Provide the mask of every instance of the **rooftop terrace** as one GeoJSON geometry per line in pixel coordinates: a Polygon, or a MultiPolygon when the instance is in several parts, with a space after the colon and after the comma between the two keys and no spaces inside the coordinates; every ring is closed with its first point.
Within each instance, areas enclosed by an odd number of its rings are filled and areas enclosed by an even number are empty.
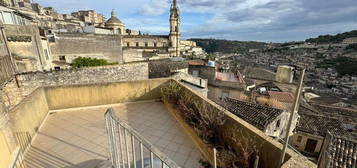
{"type": "MultiPolygon", "coordinates": [[[[0,130],[0,153],[3,158],[0,162],[0,166],[15,165],[11,168],[18,168],[22,161],[20,154],[25,153],[24,161],[26,168],[44,167],[49,168],[95,168],[101,164],[113,162],[113,145],[107,136],[108,129],[116,130],[115,125],[108,124],[108,119],[104,120],[104,113],[109,107],[113,107],[116,115],[121,120],[126,123],[164,155],[177,165],[188,168],[194,168],[199,167],[198,159],[203,159],[213,164],[212,145],[205,143],[200,132],[184,119],[177,105],[162,98],[162,89],[173,83],[183,92],[181,96],[185,95],[193,103],[198,104],[200,113],[208,113],[200,115],[211,115],[219,112],[226,122],[217,127],[218,131],[216,137],[220,139],[224,146],[228,146],[239,153],[240,148],[239,143],[246,143],[243,137],[250,137],[250,142],[259,146],[260,166],[268,168],[275,168],[280,166],[279,159],[282,145],[267,136],[263,132],[199,94],[175,80],[164,78],[166,79],[142,80],[138,81],[90,84],[54,86],[45,86],[37,89],[22,101],[9,112],[10,124],[0,130]],[[233,137],[238,133],[243,135],[233,137]],[[16,152],[20,146],[20,152],[16,152]],[[165,101],[156,101],[161,99],[165,101]]],[[[301,158],[294,151],[288,150],[285,162],[281,167],[286,168],[296,168],[315,167],[317,166],[301,158]]],[[[218,160],[219,165],[225,164],[222,160],[218,160]]],[[[188,103],[181,98],[181,103],[188,103]]],[[[158,158],[161,153],[154,153],[158,158]]]]}
{"type": "Polygon", "coordinates": [[[199,166],[200,154],[199,150],[185,133],[161,102],[151,101],[141,102],[111,105],[109,106],[97,106],[86,108],[80,108],[50,111],[50,114],[37,134],[28,152],[25,156],[25,163],[28,168],[55,168],[59,167],[82,168],[93,168],[104,160],[109,158],[109,154],[107,134],[105,127],[104,114],[107,108],[112,107],[120,119],[126,122],[175,162],[184,167],[191,168],[199,166]]]}

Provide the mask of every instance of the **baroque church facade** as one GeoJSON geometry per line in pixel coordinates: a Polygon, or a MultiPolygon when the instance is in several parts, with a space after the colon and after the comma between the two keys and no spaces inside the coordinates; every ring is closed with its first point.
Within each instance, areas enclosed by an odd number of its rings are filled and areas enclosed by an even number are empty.
{"type": "Polygon", "coordinates": [[[170,24],[170,31],[169,35],[144,35],[137,33],[132,33],[130,29],[125,29],[125,25],[121,20],[117,18],[116,13],[112,10],[111,18],[105,22],[105,28],[109,28],[114,30],[115,34],[120,34],[122,37],[123,59],[125,62],[142,61],[152,59],[153,57],[157,59],[171,57],[178,57],[181,55],[180,46],[180,12],[176,0],[173,0],[170,10],[170,16],[169,20],[170,24]]]}

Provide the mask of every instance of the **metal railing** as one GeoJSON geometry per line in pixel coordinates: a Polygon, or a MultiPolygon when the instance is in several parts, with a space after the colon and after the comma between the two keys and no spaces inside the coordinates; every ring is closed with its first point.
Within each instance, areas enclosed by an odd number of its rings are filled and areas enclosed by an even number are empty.
{"type": "Polygon", "coordinates": [[[106,127],[108,136],[110,153],[110,157],[112,164],[114,168],[152,168],[180,168],[177,164],[167,157],[153,145],[136,131],[123,121],[118,118],[115,114],[114,110],[110,107],[105,114],[106,127]]]}
{"type": "Polygon", "coordinates": [[[20,147],[17,147],[14,152],[12,156],[12,160],[11,160],[9,168],[25,168],[25,166],[23,162],[23,157],[24,159],[22,151],[20,147]]]}

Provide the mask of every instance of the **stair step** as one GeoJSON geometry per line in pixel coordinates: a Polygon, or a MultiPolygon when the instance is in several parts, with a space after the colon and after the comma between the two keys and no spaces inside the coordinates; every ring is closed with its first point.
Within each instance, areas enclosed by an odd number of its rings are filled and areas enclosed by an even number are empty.
{"type": "Polygon", "coordinates": [[[101,162],[94,168],[113,168],[112,165],[111,161],[110,160],[106,160],[101,162]]]}

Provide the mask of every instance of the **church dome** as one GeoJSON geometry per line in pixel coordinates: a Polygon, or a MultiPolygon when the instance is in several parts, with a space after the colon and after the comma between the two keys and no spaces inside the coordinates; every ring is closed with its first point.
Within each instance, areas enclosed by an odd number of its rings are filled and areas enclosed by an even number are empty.
{"type": "Polygon", "coordinates": [[[112,26],[115,25],[123,25],[123,22],[117,18],[114,9],[111,14],[111,18],[106,21],[105,24],[108,25],[112,26]]]}

